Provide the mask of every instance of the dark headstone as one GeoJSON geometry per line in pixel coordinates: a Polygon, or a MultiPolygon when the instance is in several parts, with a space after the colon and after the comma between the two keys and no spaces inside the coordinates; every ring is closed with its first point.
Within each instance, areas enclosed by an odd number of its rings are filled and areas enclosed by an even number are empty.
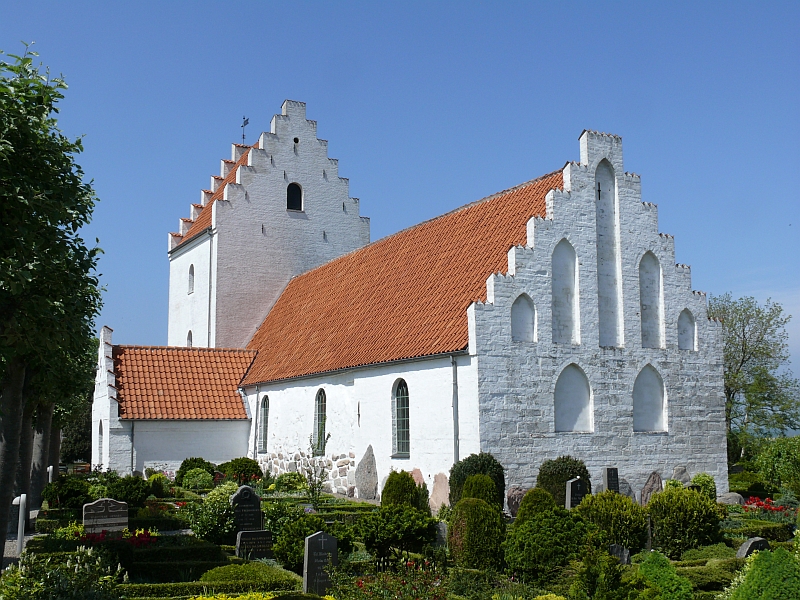
{"type": "Polygon", "coordinates": [[[448,527],[447,522],[443,521],[436,521],[436,535],[435,546],[440,547],[447,547],[448,527]]]}
{"type": "Polygon", "coordinates": [[[359,499],[375,499],[377,495],[378,480],[378,476],[375,458],[373,448],[369,445],[363,457],[359,462],[355,472],[355,484],[358,491],[358,495],[359,499]]]}
{"type": "Polygon", "coordinates": [[[329,570],[330,566],[338,566],[338,539],[323,532],[318,532],[305,538],[305,547],[303,577],[303,593],[310,593],[324,596],[331,584],[329,570]]]}
{"type": "Polygon", "coordinates": [[[250,486],[242,486],[230,497],[230,502],[234,510],[234,520],[236,532],[245,531],[263,530],[263,514],[261,510],[261,499],[250,486]]]}
{"type": "Polygon", "coordinates": [[[653,471],[648,478],[641,492],[641,505],[646,506],[653,494],[660,492],[663,488],[661,477],[658,472],[653,471]]]}
{"type": "Polygon", "coordinates": [[[618,469],[614,467],[608,467],[603,469],[602,474],[603,484],[604,490],[611,490],[617,493],[620,493],[620,487],[619,482],[618,469]]]}
{"type": "Polygon", "coordinates": [[[625,565],[631,565],[631,558],[630,551],[626,548],[620,545],[616,544],[611,544],[609,547],[609,554],[617,558],[620,564],[625,565]]]}
{"type": "Polygon", "coordinates": [[[682,465],[677,465],[679,466],[674,467],[671,479],[677,480],[684,484],[685,484],[691,481],[691,477],[689,475],[686,467],[682,465]]]}
{"type": "Polygon", "coordinates": [[[571,509],[577,507],[588,492],[586,482],[578,477],[577,478],[571,479],[566,483],[566,496],[565,509],[571,509]]]}
{"type": "Polygon", "coordinates": [[[240,531],[237,533],[235,553],[237,557],[251,559],[273,558],[274,556],[272,549],[273,546],[272,533],[264,530],[256,530],[252,531],[240,531]]]}
{"type": "Polygon", "coordinates": [[[516,517],[521,502],[526,492],[526,490],[520,486],[514,486],[510,487],[507,493],[507,503],[510,514],[514,517],[516,517]]]}
{"type": "Polygon", "coordinates": [[[737,550],[736,558],[746,558],[756,551],[765,550],[769,550],[770,548],[769,542],[765,539],[760,537],[755,537],[747,539],[737,550]]]}
{"type": "Polygon", "coordinates": [[[127,503],[107,498],[103,498],[94,502],[83,505],[83,523],[85,532],[96,534],[105,531],[111,532],[116,531],[121,531],[128,527],[128,507],[127,503]]]}

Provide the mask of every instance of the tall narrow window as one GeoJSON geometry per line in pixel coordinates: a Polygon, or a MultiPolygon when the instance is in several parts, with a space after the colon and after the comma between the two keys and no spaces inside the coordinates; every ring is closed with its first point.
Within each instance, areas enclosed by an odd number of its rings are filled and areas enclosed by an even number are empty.
{"type": "Polygon", "coordinates": [[[290,183],[287,187],[287,209],[290,210],[303,211],[303,206],[302,189],[298,183],[290,183]]]}
{"type": "Polygon", "coordinates": [[[521,294],[514,302],[511,308],[511,319],[512,341],[521,341],[532,342],[536,341],[536,315],[534,305],[532,301],[526,294],[521,294]]]}
{"type": "Polygon", "coordinates": [[[189,330],[187,336],[187,341],[186,346],[190,348],[192,347],[192,332],[193,331],[189,330]]]}
{"type": "Polygon", "coordinates": [[[646,365],[636,378],[633,389],[633,427],[636,432],[651,432],[666,431],[666,410],[663,380],[655,368],[650,365],[646,365]]]}
{"type": "Polygon", "coordinates": [[[640,262],[639,271],[641,328],[642,338],[642,348],[663,348],[663,323],[662,276],[659,262],[656,256],[651,252],[646,252],[640,262]]]}
{"type": "Polygon", "coordinates": [[[313,452],[315,456],[323,455],[325,451],[325,446],[327,441],[326,436],[326,395],[324,390],[320,389],[317,393],[315,400],[314,427],[312,438],[313,452]]]}
{"type": "Polygon", "coordinates": [[[598,166],[595,176],[596,228],[599,335],[599,345],[605,347],[619,347],[623,345],[621,273],[620,274],[618,222],[615,177],[610,161],[603,159],[598,166]]]}
{"type": "Polygon", "coordinates": [[[580,344],[579,292],[577,260],[574,248],[566,239],[562,239],[555,247],[552,257],[552,339],[554,343],[580,344]]]}
{"type": "Polygon", "coordinates": [[[554,410],[555,432],[591,432],[593,428],[592,401],[591,390],[588,379],[582,369],[574,364],[570,364],[562,371],[555,385],[554,399],[555,405],[554,410]]]}
{"type": "Polygon", "coordinates": [[[259,417],[258,446],[259,452],[267,452],[268,421],[269,417],[269,399],[266,394],[261,400],[259,417]]]}
{"type": "Polygon", "coordinates": [[[195,273],[194,266],[193,264],[189,266],[188,281],[188,294],[192,294],[194,291],[194,285],[195,273]]]}
{"type": "Polygon", "coordinates": [[[103,425],[102,420],[99,421],[98,440],[98,457],[97,459],[101,469],[104,462],[104,458],[103,454],[104,450],[104,442],[103,425]]]}
{"type": "Polygon", "coordinates": [[[410,430],[409,407],[409,394],[407,385],[405,381],[400,379],[396,384],[393,396],[393,457],[398,458],[407,458],[410,453],[410,430]]]}
{"type": "Polygon", "coordinates": [[[678,320],[678,345],[680,350],[697,350],[697,345],[696,322],[690,310],[685,308],[680,314],[678,320]]]}

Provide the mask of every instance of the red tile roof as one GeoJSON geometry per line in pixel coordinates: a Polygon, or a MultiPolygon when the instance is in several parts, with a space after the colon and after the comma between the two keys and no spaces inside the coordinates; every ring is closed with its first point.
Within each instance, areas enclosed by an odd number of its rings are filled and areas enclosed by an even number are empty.
{"type": "Polygon", "coordinates": [[[297,277],[290,282],[248,345],[248,349],[258,350],[258,355],[242,384],[273,381],[352,367],[463,350],[468,346],[467,308],[472,301],[486,301],[486,280],[491,273],[507,271],[507,251],[512,246],[527,243],[527,222],[532,216],[545,216],[545,196],[549,190],[563,187],[562,172],[557,171],[380,240],[297,277]]]}
{"type": "Polygon", "coordinates": [[[158,419],[222,420],[248,418],[238,388],[239,383],[246,373],[257,353],[250,350],[234,349],[134,346],[114,345],[113,349],[114,369],[120,418],[141,420],[158,419]]]}

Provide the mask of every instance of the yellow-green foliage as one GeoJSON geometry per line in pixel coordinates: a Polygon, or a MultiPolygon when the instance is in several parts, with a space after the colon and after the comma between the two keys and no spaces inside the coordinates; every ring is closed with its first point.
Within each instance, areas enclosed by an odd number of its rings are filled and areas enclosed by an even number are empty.
{"type": "Polygon", "coordinates": [[[189,600],[270,600],[280,594],[282,592],[256,592],[254,593],[248,593],[240,595],[232,596],[225,594],[212,595],[194,596],[189,600]]]}
{"type": "Polygon", "coordinates": [[[520,504],[514,524],[515,528],[521,525],[535,515],[547,511],[551,511],[556,509],[556,503],[551,494],[543,488],[536,487],[530,490],[525,494],[520,504]]]}
{"type": "Polygon", "coordinates": [[[673,559],[677,559],[687,550],[718,542],[720,535],[719,523],[720,517],[716,503],[694,490],[672,488],[656,494],[651,498],[647,508],[650,514],[653,530],[654,547],[673,559]]]}
{"type": "Polygon", "coordinates": [[[464,498],[455,505],[450,520],[448,531],[448,543],[452,557],[458,566],[472,569],[498,568],[502,560],[501,546],[505,535],[505,528],[500,511],[483,500],[476,498],[464,498]]]}
{"type": "Polygon", "coordinates": [[[547,594],[545,595],[540,595],[533,599],[535,600],[567,600],[565,597],[553,594],[547,594]]]}
{"type": "Polygon", "coordinates": [[[479,498],[491,505],[497,506],[497,501],[496,487],[493,480],[488,475],[482,474],[475,474],[467,477],[465,481],[461,498],[479,498]]]}
{"type": "Polygon", "coordinates": [[[585,496],[577,509],[578,513],[589,522],[595,525],[606,534],[608,543],[618,544],[629,549],[633,555],[645,547],[647,539],[647,522],[645,509],[626,496],[610,490],[598,494],[585,496]]]}
{"type": "Polygon", "coordinates": [[[715,481],[711,475],[703,472],[696,475],[691,479],[691,484],[700,488],[699,491],[708,498],[713,501],[716,502],[717,493],[715,481]]]}

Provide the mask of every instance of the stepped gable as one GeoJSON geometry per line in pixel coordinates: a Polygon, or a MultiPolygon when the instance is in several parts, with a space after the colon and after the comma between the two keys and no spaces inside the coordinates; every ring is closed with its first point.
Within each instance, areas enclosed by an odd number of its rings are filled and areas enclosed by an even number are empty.
{"type": "Polygon", "coordinates": [[[167,347],[115,345],[112,352],[120,419],[150,420],[228,420],[249,418],[238,390],[238,384],[245,375],[257,353],[249,350],[235,349],[167,347]]]}
{"type": "Polygon", "coordinates": [[[546,217],[545,195],[552,189],[563,188],[562,171],[557,171],[374,242],[293,279],[247,346],[259,353],[241,385],[280,380],[347,368],[464,350],[468,344],[467,308],[473,301],[486,301],[486,279],[493,273],[507,271],[509,247],[527,244],[527,221],[534,216],[546,217]]]}

